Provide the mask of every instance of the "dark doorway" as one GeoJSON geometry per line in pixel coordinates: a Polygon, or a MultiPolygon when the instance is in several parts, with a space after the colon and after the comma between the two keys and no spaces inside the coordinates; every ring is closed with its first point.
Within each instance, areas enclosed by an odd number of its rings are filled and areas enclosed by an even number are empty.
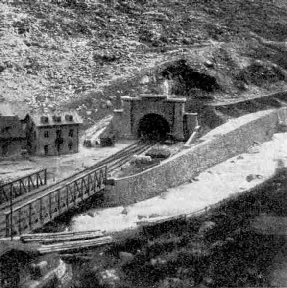
{"type": "Polygon", "coordinates": [[[143,140],[154,141],[162,141],[166,140],[167,136],[170,131],[170,129],[168,121],[163,117],[157,114],[148,114],[146,115],[140,120],[138,130],[138,137],[143,140]]]}
{"type": "Polygon", "coordinates": [[[8,154],[9,143],[7,142],[5,142],[2,146],[2,156],[7,156],[8,154]]]}
{"type": "Polygon", "coordinates": [[[49,150],[48,145],[45,145],[44,148],[44,152],[45,156],[47,156],[49,152],[49,150]]]}

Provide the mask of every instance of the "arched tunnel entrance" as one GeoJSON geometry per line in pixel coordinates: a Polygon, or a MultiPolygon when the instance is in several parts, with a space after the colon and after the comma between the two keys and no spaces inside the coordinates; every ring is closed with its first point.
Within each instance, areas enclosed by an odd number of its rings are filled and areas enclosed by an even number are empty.
{"type": "Polygon", "coordinates": [[[153,113],[145,115],[141,120],[140,120],[138,128],[138,137],[143,140],[148,141],[163,141],[167,139],[168,134],[170,131],[170,126],[167,120],[163,117],[157,114],[153,113]]]}

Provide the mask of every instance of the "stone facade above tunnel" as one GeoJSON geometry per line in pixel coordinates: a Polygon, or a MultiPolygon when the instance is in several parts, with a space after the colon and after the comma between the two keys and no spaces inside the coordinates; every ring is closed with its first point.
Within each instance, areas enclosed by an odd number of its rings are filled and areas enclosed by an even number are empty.
{"type": "MultiPolygon", "coordinates": [[[[114,110],[114,116],[112,120],[112,127],[118,138],[123,139],[135,139],[139,138],[139,132],[140,122],[146,115],[154,115],[161,116],[165,123],[168,123],[169,129],[169,136],[176,140],[183,141],[187,140],[197,125],[197,113],[186,113],[185,108],[186,98],[171,98],[165,95],[156,95],[144,94],[136,97],[125,96],[121,97],[121,108],[114,110]]],[[[157,125],[156,120],[154,125],[157,125]]],[[[161,117],[155,117],[158,119],[161,117]]]]}

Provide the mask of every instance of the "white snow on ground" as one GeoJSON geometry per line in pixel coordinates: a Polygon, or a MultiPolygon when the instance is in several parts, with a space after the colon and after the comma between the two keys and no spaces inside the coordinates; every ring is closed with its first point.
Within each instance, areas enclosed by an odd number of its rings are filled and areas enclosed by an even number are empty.
{"type": "Polygon", "coordinates": [[[234,193],[243,192],[261,183],[272,176],[278,166],[278,161],[282,160],[281,165],[287,166],[287,133],[274,134],[273,140],[254,147],[247,153],[236,156],[203,172],[191,183],[187,183],[177,187],[169,189],[159,196],[125,207],[110,208],[91,211],[87,214],[74,217],[70,228],[75,231],[79,231],[99,229],[109,232],[113,232],[135,227],[140,218],[146,218],[158,216],[171,216],[198,211],[209,205],[214,204],[234,193]]]}
{"type": "Polygon", "coordinates": [[[54,181],[62,180],[84,169],[83,168],[91,166],[104,159],[134,143],[134,141],[127,141],[129,140],[116,143],[113,147],[100,147],[100,146],[88,148],[80,144],[78,153],[65,155],[44,157],[36,156],[30,157],[31,161],[26,160],[16,161],[2,161],[0,164],[0,180],[8,181],[6,179],[12,180],[26,176],[39,170],[44,168],[48,168],[48,183],[52,185],[54,181]]]}

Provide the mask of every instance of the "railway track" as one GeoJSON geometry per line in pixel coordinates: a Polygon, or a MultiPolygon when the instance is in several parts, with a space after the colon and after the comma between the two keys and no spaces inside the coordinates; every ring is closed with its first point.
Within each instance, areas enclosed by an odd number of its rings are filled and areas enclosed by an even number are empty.
{"type": "MultiPolygon", "coordinates": [[[[129,161],[130,156],[141,153],[153,146],[153,144],[136,142],[137,143],[132,144],[116,153],[100,161],[95,164],[80,171],[58,182],[48,186],[42,187],[41,188],[31,192],[32,193],[25,194],[13,200],[13,206],[17,206],[21,203],[29,200],[26,199],[34,198],[39,195],[39,194],[65,186],[67,183],[72,182],[75,178],[80,177],[95,169],[105,165],[108,167],[108,171],[111,172],[123,165],[129,161]]],[[[10,208],[10,204],[11,203],[7,202],[0,205],[0,211],[10,208]]]]}
{"type": "MultiPolygon", "coordinates": [[[[129,158],[133,155],[142,153],[154,145],[150,143],[146,143],[136,142],[123,149],[112,155],[100,161],[95,164],[80,171],[56,183],[33,191],[28,194],[25,194],[13,200],[13,206],[14,208],[18,207],[31,200],[35,198],[50,192],[50,191],[58,189],[63,187],[74,180],[74,179],[85,175],[91,171],[95,169],[103,166],[107,166],[109,174],[115,170],[129,161],[129,158]]],[[[0,234],[2,234],[1,231],[5,230],[5,220],[4,213],[10,210],[10,203],[6,202],[0,205],[0,234]]]]}

